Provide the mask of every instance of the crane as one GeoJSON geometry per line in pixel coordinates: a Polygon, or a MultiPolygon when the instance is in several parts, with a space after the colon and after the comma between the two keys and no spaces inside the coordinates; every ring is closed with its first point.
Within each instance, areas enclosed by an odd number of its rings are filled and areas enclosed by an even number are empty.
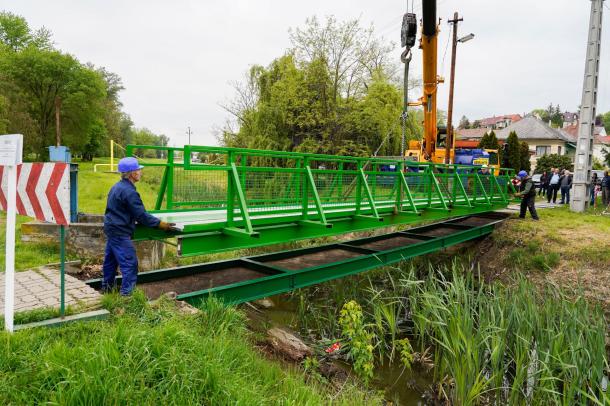
{"type": "MultiPolygon", "coordinates": [[[[405,155],[416,161],[426,161],[436,163],[445,163],[445,153],[447,129],[437,125],[437,95],[438,85],[445,80],[437,74],[437,55],[438,35],[440,31],[436,14],[436,0],[422,0],[422,12],[421,35],[419,47],[422,51],[423,65],[423,94],[418,101],[412,102],[405,101],[410,106],[422,106],[424,113],[424,129],[422,141],[415,140],[409,141],[409,147],[405,155]]],[[[450,145],[450,159],[452,162],[454,146],[450,145]]],[[[413,26],[408,26],[407,31],[413,30],[413,26]]],[[[414,34],[410,32],[406,36],[414,34]]]]}
{"type": "MultiPolygon", "coordinates": [[[[465,163],[478,165],[485,164],[499,168],[499,162],[490,165],[490,156],[495,155],[497,160],[498,150],[472,150],[464,151],[455,149],[455,137],[447,138],[447,126],[438,126],[437,121],[437,97],[438,85],[444,82],[444,78],[438,75],[437,68],[437,50],[440,20],[437,20],[437,0],[422,0],[422,9],[421,32],[419,47],[422,51],[423,67],[423,94],[416,102],[409,102],[407,98],[407,86],[405,82],[403,120],[406,115],[406,106],[422,106],[424,114],[424,128],[422,140],[409,140],[408,148],[404,153],[407,159],[420,162],[445,163],[465,163]]],[[[417,33],[416,16],[412,13],[406,13],[403,19],[402,39],[401,43],[406,49],[401,58],[405,65],[405,78],[408,78],[408,66],[411,55],[411,48],[415,43],[415,38],[417,33]]]]}

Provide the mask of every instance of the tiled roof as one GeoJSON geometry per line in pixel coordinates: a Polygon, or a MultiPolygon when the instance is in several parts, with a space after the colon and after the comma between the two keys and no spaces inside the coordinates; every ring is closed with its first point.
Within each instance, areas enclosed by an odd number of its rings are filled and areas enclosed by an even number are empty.
{"type": "Polygon", "coordinates": [[[547,124],[540,120],[532,116],[528,116],[514,123],[503,129],[496,131],[496,135],[498,139],[507,139],[510,132],[515,131],[520,140],[537,139],[555,139],[572,142],[572,139],[563,132],[556,129],[552,128],[547,124]]]}
{"type": "Polygon", "coordinates": [[[483,137],[489,130],[486,128],[477,128],[475,129],[460,129],[456,130],[456,140],[459,139],[465,140],[470,139],[479,139],[483,137]]]}
{"type": "Polygon", "coordinates": [[[521,115],[517,114],[512,114],[510,115],[495,116],[488,118],[486,118],[478,120],[481,126],[485,126],[496,125],[498,122],[503,121],[507,119],[510,119],[512,123],[516,122],[522,119],[521,115]]]}
{"type": "MultiPolygon", "coordinates": [[[[610,144],[610,136],[604,136],[600,134],[605,133],[604,128],[605,127],[597,126],[594,129],[594,143],[610,144]]],[[[577,125],[573,125],[564,128],[561,130],[570,140],[570,142],[577,142],[579,126],[577,125]]]]}

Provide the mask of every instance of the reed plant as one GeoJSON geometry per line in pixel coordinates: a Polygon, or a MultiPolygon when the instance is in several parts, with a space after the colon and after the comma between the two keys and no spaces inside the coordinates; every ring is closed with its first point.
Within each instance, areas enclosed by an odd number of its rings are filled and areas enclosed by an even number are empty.
{"type": "Polygon", "coordinates": [[[328,320],[339,318],[339,309],[352,299],[362,305],[363,325],[372,335],[377,364],[403,356],[401,340],[408,339],[413,350],[421,354],[431,352],[433,356],[435,381],[440,393],[444,393],[449,401],[457,405],[492,404],[530,404],[535,405],[558,404],[610,404],[602,384],[608,373],[608,358],[605,345],[607,326],[602,310],[586,301],[581,292],[566,292],[553,285],[541,288],[535,286],[522,277],[508,285],[486,283],[477,275],[476,266],[461,258],[447,266],[429,265],[425,268],[408,263],[370,273],[368,277],[358,276],[316,288],[316,293],[303,300],[307,306],[298,319],[311,327],[313,318],[324,324],[324,337],[340,337],[340,327],[328,320]]]}

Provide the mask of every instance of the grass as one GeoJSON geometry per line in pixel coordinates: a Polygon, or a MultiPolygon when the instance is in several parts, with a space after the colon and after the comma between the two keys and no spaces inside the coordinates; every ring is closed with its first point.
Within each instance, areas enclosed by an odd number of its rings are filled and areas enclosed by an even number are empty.
{"type": "Polygon", "coordinates": [[[431,267],[418,273],[413,264],[371,272],[366,278],[359,276],[345,278],[338,282],[302,290],[294,294],[299,309],[296,325],[303,333],[314,332],[319,340],[334,341],[332,337],[341,337],[341,327],[330,320],[339,318],[339,311],[343,304],[353,300],[362,306],[365,328],[371,335],[378,366],[385,359],[393,360],[397,345],[406,337],[412,341],[417,351],[414,358],[421,359],[423,354],[432,353],[437,394],[454,404],[464,405],[483,404],[587,404],[585,398],[596,404],[606,404],[610,399],[601,389],[603,376],[608,374],[608,360],[605,345],[607,326],[601,307],[591,304],[578,292],[566,292],[550,284],[542,290],[520,276],[512,285],[487,284],[466,267],[470,261],[460,261],[449,266],[431,267]]]}
{"type": "MultiPolygon", "coordinates": [[[[93,172],[93,165],[99,163],[107,163],[109,158],[97,158],[90,162],[78,162],[79,166],[79,183],[78,187],[79,203],[79,211],[84,213],[99,214],[103,214],[105,210],[107,196],[108,192],[113,185],[121,179],[117,173],[97,172],[93,172]]],[[[159,179],[156,168],[144,169],[142,181],[136,185],[145,206],[149,210],[153,210],[159,187],[155,187],[159,179]]]]}
{"type": "Polygon", "coordinates": [[[318,381],[308,381],[294,370],[286,370],[258,354],[245,327],[244,315],[234,308],[226,308],[214,300],[207,302],[203,312],[195,315],[183,315],[178,313],[172,301],[164,300],[152,305],[147,303],[143,293],[139,291],[128,301],[114,295],[105,296],[105,304],[113,313],[110,320],[71,324],[52,329],[35,329],[11,334],[0,332],[0,404],[163,404],[174,405],[203,404],[224,405],[233,404],[254,405],[277,404],[291,405],[312,404],[376,404],[380,400],[347,386],[338,395],[318,381]]]}
{"type": "Polygon", "coordinates": [[[599,302],[610,312],[610,275],[607,271],[610,265],[610,216],[599,215],[599,210],[589,210],[582,214],[571,212],[566,205],[550,209],[539,210],[540,221],[522,220],[511,218],[495,230],[491,239],[476,248],[476,256],[487,279],[499,278],[510,283],[513,273],[525,273],[527,277],[542,287],[549,282],[571,289],[583,286],[585,296],[599,302]]]}

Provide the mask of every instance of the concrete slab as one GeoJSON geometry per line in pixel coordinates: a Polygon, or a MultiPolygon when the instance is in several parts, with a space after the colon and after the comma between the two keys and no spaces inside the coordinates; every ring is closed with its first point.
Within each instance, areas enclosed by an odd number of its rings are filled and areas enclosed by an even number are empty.
{"type": "MultiPolygon", "coordinates": [[[[59,308],[60,304],[60,277],[59,270],[43,267],[37,269],[20,272],[15,273],[15,312],[21,312],[51,307],[54,308],[59,308]]],[[[65,300],[66,306],[81,306],[85,308],[97,308],[100,304],[102,295],[90,287],[85,283],[69,275],[65,275],[65,300]]],[[[4,311],[4,292],[5,280],[4,276],[0,278],[0,313],[4,311]]]]}
{"type": "Polygon", "coordinates": [[[108,318],[110,314],[108,310],[103,309],[67,316],[63,318],[56,318],[45,320],[38,322],[29,323],[20,325],[15,325],[15,331],[23,330],[31,328],[42,327],[58,327],[64,324],[79,321],[98,320],[102,320],[108,318]]]}

